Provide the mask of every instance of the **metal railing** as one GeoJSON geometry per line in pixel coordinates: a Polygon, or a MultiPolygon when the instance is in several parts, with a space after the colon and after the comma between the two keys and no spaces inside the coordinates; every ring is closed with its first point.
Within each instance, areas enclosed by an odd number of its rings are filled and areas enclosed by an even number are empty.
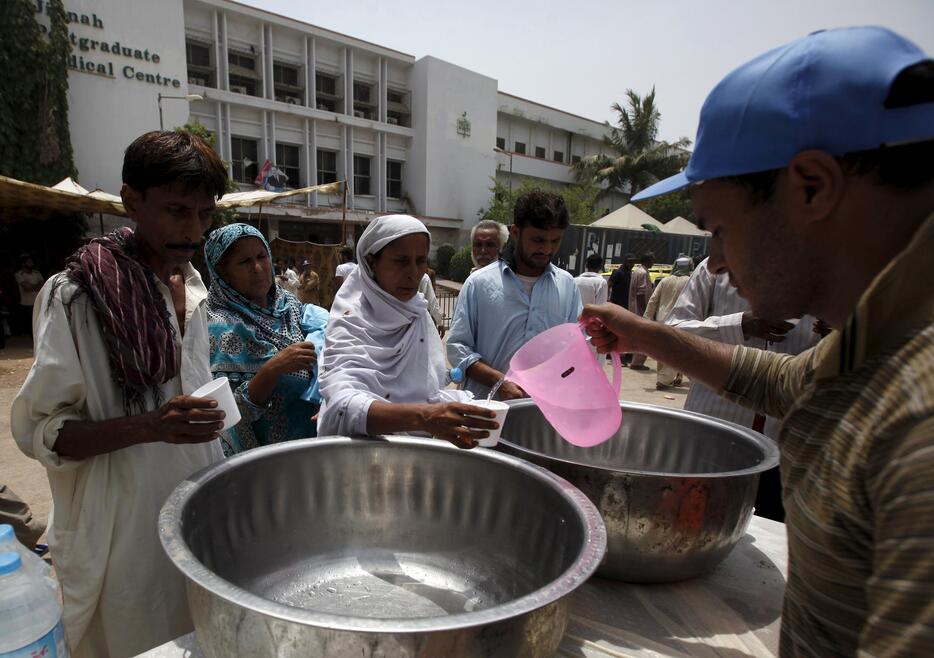
{"type": "Polygon", "coordinates": [[[450,326],[459,292],[458,290],[452,289],[442,285],[436,285],[436,294],[443,318],[444,326],[447,330],[450,326]]]}

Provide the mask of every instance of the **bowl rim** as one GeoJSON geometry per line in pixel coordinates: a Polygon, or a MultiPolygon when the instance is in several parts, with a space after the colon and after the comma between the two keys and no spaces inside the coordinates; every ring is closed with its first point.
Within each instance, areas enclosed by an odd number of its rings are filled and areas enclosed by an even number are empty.
{"type": "MultiPolygon", "coordinates": [[[[727,421],[696,412],[651,404],[625,401],[621,400],[620,405],[624,413],[622,422],[625,423],[625,414],[627,410],[645,411],[659,415],[690,419],[701,424],[728,430],[760,447],[763,451],[763,458],[760,463],[746,468],[729,471],[707,472],[669,472],[626,469],[572,459],[554,456],[547,453],[535,451],[512,441],[505,435],[501,435],[500,442],[521,455],[527,455],[547,461],[596,470],[609,474],[656,477],[715,478],[738,477],[761,473],[779,465],[779,449],[776,442],[770,438],[749,428],[727,421]]],[[[524,408],[536,405],[531,399],[509,401],[511,408],[524,408]]]]}
{"type": "Polygon", "coordinates": [[[189,581],[228,602],[260,614],[297,624],[349,632],[410,634],[447,631],[477,627],[508,620],[534,611],[565,597],[590,578],[602,562],[606,551],[607,537],[604,522],[595,505],[578,489],[566,480],[541,467],[517,457],[482,448],[466,451],[442,440],[394,435],[390,436],[364,437],[329,436],[296,440],[253,449],[222,460],[193,474],[181,482],[168,497],[160,512],[158,524],[160,540],[168,557],[189,581]],[[358,446],[366,443],[374,445],[397,444],[420,450],[450,451],[453,458],[473,458],[502,463],[550,486],[569,503],[570,508],[576,512],[583,528],[582,548],[576,558],[566,570],[544,586],[512,601],[480,610],[451,615],[413,619],[353,617],[316,612],[275,602],[248,591],[215,574],[196,558],[182,537],[181,519],[186,505],[202,485],[244,463],[261,460],[269,455],[330,446],[358,446]]]}

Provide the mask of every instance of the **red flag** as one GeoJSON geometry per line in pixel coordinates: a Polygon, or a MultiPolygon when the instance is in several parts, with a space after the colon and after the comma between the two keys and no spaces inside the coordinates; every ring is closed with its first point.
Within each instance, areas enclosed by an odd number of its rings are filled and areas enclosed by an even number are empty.
{"type": "Polygon", "coordinates": [[[253,183],[258,186],[262,186],[267,176],[272,165],[269,159],[265,160],[265,161],[256,178],[253,183]]]}

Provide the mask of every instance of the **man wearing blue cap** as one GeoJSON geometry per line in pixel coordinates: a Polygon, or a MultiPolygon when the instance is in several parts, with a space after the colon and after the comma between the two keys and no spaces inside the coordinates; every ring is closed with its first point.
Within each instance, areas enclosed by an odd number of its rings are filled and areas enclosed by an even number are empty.
{"type": "Polygon", "coordinates": [[[799,317],[808,313],[824,319],[835,330],[817,346],[795,357],[717,343],[639,318],[613,305],[586,308],[583,316],[601,318],[606,328],[592,332],[600,351],[646,352],[757,412],[784,418],[779,438],[789,549],[789,569],[782,620],[781,655],[930,656],[934,644],[934,289],[930,277],[934,239],[934,61],[912,43],[886,29],[869,27],[821,31],[766,53],[730,73],[708,96],[701,113],[696,147],[686,170],[639,193],[634,201],[689,186],[697,222],[712,232],[710,268],[726,272],[759,317],[799,317]]]}

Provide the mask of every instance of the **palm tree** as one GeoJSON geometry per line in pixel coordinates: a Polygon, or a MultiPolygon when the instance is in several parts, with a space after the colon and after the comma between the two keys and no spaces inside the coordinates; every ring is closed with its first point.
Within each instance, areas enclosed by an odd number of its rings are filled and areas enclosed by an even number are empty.
{"type": "Polygon", "coordinates": [[[616,127],[606,123],[609,132],[604,136],[604,143],[613,151],[614,155],[600,154],[584,158],[574,165],[573,169],[578,181],[591,180],[601,185],[603,195],[613,191],[632,195],[657,181],[681,171],[687,163],[691,142],[686,136],[672,143],[656,140],[661,115],[655,104],[655,88],[643,98],[629,88],[626,92],[629,108],[624,108],[617,102],[610,107],[619,115],[616,127]]]}

